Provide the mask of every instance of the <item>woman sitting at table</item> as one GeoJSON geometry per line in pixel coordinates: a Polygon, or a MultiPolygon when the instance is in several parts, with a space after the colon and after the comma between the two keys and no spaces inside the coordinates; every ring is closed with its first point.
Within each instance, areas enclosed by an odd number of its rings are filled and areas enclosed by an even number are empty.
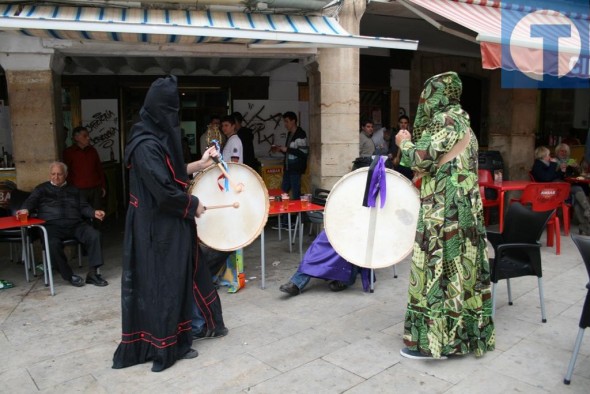
{"type": "MultiPolygon", "coordinates": [[[[541,146],[535,149],[535,161],[531,171],[531,174],[536,182],[561,182],[566,176],[567,162],[558,162],[558,159],[552,159],[550,156],[550,151],[546,146],[541,146]]],[[[574,214],[579,223],[579,232],[583,235],[590,235],[590,204],[582,188],[578,185],[572,185],[570,194],[574,202],[574,214]]]]}

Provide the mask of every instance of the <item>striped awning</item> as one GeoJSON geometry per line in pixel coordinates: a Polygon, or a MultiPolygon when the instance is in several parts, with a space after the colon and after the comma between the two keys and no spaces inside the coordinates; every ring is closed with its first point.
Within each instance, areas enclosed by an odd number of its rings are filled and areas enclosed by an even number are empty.
{"type": "MultiPolygon", "coordinates": [[[[477,39],[480,43],[483,67],[489,69],[501,68],[536,74],[542,74],[549,70],[552,75],[559,75],[559,71],[571,67],[572,58],[576,62],[578,58],[584,55],[589,50],[580,43],[588,43],[587,39],[581,39],[580,34],[588,34],[588,30],[577,33],[577,29],[571,28],[571,36],[562,36],[557,47],[548,47],[543,37],[555,36],[555,29],[565,25],[588,24],[588,14],[557,9],[535,8],[534,2],[519,1],[465,0],[400,0],[408,1],[444,17],[477,33],[477,39]],[[556,56],[543,57],[544,49],[554,51],[556,56]],[[555,65],[544,65],[544,61],[550,61],[555,60],[555,65]],[[535,26],[536,31],[533,35],[531,26],[535,26]]],[[[541,3],[537,3],[537,7],[542,7],[541,3]]],[[[555,4],[558,8],[563,5],[555,4]]]]}
{"type": "Polygon", "coordinates": [[[389,38],[369,37],[349,34],[334,18],[322,16],[307,16],[252,13],[122,8],[18,5],[0,5],[0,31],[15,31],[30,36],[46,38],[74,40],[93,40],[130,43],[173,44],[191,45],[209,43],[223,43],[242,44],[251,47],[303,45],[314,47],[373,47],[397,49],[416,50],[418,41],[389,38]]]}

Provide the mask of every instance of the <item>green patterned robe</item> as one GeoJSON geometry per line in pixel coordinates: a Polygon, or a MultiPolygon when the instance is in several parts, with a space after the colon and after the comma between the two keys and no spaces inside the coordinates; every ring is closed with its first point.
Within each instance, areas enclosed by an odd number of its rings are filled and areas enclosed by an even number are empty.
{"type": "Polygon", "coordinates": [[[471,130],[468,114],[461,109],[459,102],[462,88],[460,80],[456,73],[450,72],[432,77],[425,83],[417,113],[413,135],[414,142],[408,140],[401,142],[402,162],[423,176],[420,193],[421,204],[413,252],[407,308],[404,327],[404,341],[409,350],[418,350],[423,354],[439,358],[443,355],[459,355],[473,352],[477,357],[495,348],[495,332],[491,314],[492,310],[490,272],[486,245],[482,203],[477,179],[478,147],[476,138],[471,130]],[[470,144],[459,156],[438,168],[437,163],[466,133],[470,133],[470,144]]]}

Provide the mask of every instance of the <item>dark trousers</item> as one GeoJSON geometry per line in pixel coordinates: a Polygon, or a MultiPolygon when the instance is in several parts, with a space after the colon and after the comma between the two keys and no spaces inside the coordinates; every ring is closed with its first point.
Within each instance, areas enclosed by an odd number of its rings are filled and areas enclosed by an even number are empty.
{"type": "MultiPolygon", "coordinates": [[[[198,258],[196,259],[195,270],[193,276],[193,289],[194,301],[192,315],[193,321],[192,323],[193,333],[197,333],[205,329],[211,331],[216,329],[225,327],[223,319],[221,301],[215,286],[213,282],[208,261],[204,257],[203,252],[200,248],[198,258]]],[[[216,253],[210,252],[207,256],[211,257],[216,253]]]]}
{"type": "Polygon", "coordinates": [[[291,198],[294,200],[299,200],[301,192],[301,178],[302,174],[298,172],[286,170],[283,175],[281,188],[283,192],[291,192],[291,198]]]}
{"type": "Polygon", "coordinates": [[[67,261],[62,241],[68,239],[75,238],[85,247],[88,253],[89,265],[95,268],[99,267],[103,265],[103,259],[101,243],[101,233],[86,222],[82,222],[72,225],[65,225],[58,223],[47,223],[44,225],[48,233],[49,247],[49,252],[52,264],[58,268],[63,279],[67,281],[71,280],[73,272],[67,261]]]}

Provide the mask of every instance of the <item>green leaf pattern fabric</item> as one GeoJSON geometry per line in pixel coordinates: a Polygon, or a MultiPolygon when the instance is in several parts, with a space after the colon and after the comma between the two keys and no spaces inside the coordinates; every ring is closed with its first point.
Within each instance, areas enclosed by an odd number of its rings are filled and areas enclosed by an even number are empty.
{"type": "Polygon", "coordinates": [[[477,177],[478,155],[477,140],[470,127],[469,117],[459,104],[462,87],[457,73],[449,72],[431,77],[426,83],[421,96],[413,131],[413,141],[404,141],[401,145],[403,164],[409,166],[423,177],[420,192],[421,204],[413,252],[407,308],[404,327],[404,342],[408,348],[436,358],[446,355],[459,355],[474,353],[478,357],[495,348],[495,330],[491,316],[492,312],[490,270],[487,254],[482,204],[477,177]],[[437,163],[466,133],[470,133],[470,144],[459,156],[437,168],[437,163]]]}

